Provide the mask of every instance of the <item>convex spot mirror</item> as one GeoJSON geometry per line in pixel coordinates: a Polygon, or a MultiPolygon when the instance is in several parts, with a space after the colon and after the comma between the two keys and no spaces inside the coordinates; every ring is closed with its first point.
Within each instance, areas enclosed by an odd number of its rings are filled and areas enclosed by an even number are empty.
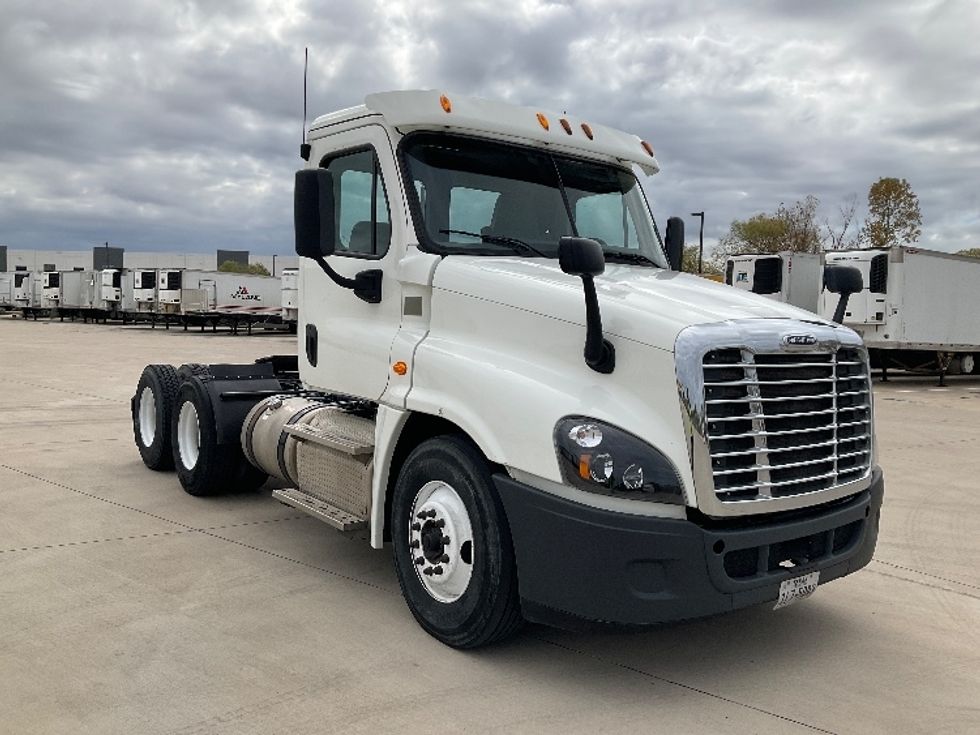
{"type": "Polygon", "coordinates": [[[668,261],[671,270],[680,271],[681,267],[685,242],[685,228],[684,221],[679,217],[670,217],[667,222],[665,241],[665,248],[668,261]]]}
{"type": "Polygon", "coordinates": [[[566,236],[559,239],[559,263],[563,272],[575,276],[595,276],[603,273],[605,266],[604,256],[601,245],[593,239],[566,236]]]}
{"type": "Polygon", "coordinates": [[[843,294],[857,293],[863,290],[863,280],[861,272],[857,268],[849,266],[829,265],[824,268],[824,287],[832,293],[843,294]]]}
{"type": "Polygon", "coordinates": [[[295,250],[298,256],[317,259],[332,255],[335,250],[334,189],[332,175],[328,170],[320,168],[296,171],[294,193],[295,250]]]}

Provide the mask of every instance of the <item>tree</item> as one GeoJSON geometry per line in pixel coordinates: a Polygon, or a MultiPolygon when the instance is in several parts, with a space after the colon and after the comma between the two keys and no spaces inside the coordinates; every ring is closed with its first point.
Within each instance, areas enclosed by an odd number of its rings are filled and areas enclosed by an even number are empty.
{"type": "MultiPolygon", "coordinates": [[[[682,272],[698,274],[698,245],[691,245],[684,248],[681,267],[682,272]]],[[[702,266],[703,274],[710,275],[720,275],[721,272],[712,260],[706,254],[703,259],[702,266]]]]}
{"type": "Polygon", "coordinates": [[[890,177],[883,177],[871,185],[868,194],[868,203],[869,215],[862,231],[862,239],[868,247],[888,247],[895,245],[916,243],[921,233],[921,215],[917,196],[907,180],[890,177]]]}
{"type": "Polygon", "coordinates": [[[858,247],[860,242],[860,229],[855,222],[855,217],[857,205],[857,194],[849,194],[838,207],[839,222],[836,226],[832,225],[829,217],[823,221],[829,242],[827,249],[832,250],[839,250],[852,249],[858,247]],[[848,237],[848,229],[853,233],[848,237]]]}
{"type": "Polygon", "coordinates": [[[957,251],[957,255],[972,257],[976,258],[980,258],[980,248],[970,248],[957,251]]]}
{"type": "Polygon", "coordinates": [[[820,253],[822,246],[820,228],[816,220],[816,212],[820,200],[810,194],[803,199],[788,206],[781,202],[774,214],[758,214],[746,220],[733,220],[728,233],[722,238],[711,256],[714,266],[722,269],[728,256],[745,253],[774,253],[782,251],[820,253]]]}
{"type": "Polygon", "coordinates": [[[219,265],[218,270],[222,272],[229,272],[245,274],[262,275],[266,276],[270,275],[268,269],[263,265],[259,263],[245,264],[230,260],[227,260],[219,265]]]}

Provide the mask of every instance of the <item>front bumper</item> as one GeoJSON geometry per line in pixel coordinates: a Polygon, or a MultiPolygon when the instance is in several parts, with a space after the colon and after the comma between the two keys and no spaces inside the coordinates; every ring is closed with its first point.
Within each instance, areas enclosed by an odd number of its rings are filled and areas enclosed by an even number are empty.
{"type": "Polygon", "coordinates": [[[881,472],[876,467],[870,488],[843,501],[765,522],[757,516],[708,527],[686,520],[630,515],[588,507],[527,486],[503,475],[495,475],[495,484],[506,509],[518,566],[519,588],[525,618],[572,628],[589,621],[638,625],[701,617],[776,600],[782,580],[820,570],[820,584],[859,570],[870,561],[876,545],[884,484],[881,472]]]}

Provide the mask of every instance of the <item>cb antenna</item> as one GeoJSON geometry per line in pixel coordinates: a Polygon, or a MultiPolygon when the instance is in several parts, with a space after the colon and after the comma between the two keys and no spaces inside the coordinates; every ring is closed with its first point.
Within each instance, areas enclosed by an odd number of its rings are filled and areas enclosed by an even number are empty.
{"type": "Polygon", "coordinates": [[[303,119],[302,140],[300,148],[300,155],[302,159],[308,161],[311,154],[311,146],[307,141],[307,87],[308,65],[308,47],[305,47],[304,52],[303,96],[303,119]]]}

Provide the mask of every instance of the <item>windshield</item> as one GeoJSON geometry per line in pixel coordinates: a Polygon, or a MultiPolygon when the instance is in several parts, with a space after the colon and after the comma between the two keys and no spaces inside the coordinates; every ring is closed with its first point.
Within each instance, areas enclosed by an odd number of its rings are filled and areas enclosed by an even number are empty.
{"type": "Polygon", "coordinates": [[[439,252],[484,255],[511,252],[532,257],[557,257],[558,241],[562,236],[575,235],[596,239],[602,246],[608,261],[667,267],[660,240],[638,181],[629,171],[607,164],[566,157],[537,149],[445,134],[419,134],[406,139],[404,151],[405,164],[415,200],[413,208],[421,215],[420,234],[428,247],[439,252]]]}

